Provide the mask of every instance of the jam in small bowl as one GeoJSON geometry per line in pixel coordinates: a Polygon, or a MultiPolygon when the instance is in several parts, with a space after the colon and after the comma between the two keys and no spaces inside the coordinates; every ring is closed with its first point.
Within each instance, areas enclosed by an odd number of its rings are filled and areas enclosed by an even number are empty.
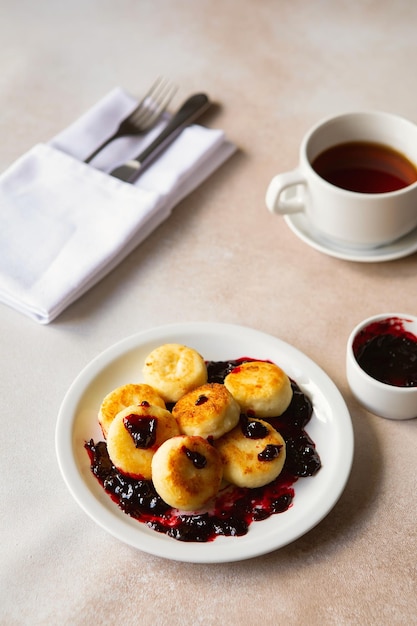
{"type": "Polygon", "coordinates": [[[363,321],[350,334],[347,345],[346,369],[348,382],[353,394],[367,410],[382,417],[398,420],[417,418],[417,317],[412,315],[393,313],[374,316],[363,321]]]}

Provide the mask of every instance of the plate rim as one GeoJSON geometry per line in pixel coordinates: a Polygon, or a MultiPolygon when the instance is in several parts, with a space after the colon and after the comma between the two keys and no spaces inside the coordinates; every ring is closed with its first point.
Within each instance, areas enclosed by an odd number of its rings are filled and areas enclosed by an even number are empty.
{"type": "Polygon", "coordinates": [[[314,249],[329,256],[350,262],[371,263],[386,262],[400,259],[413,254],[417,252],[417,227],[396,241],[381,247],[366,251],[358,249],[351,249],[331,244],[318,236],[315,237],[308,218],[302,213],[286,214],[284,219],[291,231],[302,241],[314,249]],[[409,239],[413,241],[407,245],[403,242],[409,239]]]}
{"type": "MultiPolygon", "coordinates": [[[[218,563],[238,561],[256,557],[282,548],[305,534],[322,521],[336,504],[344,490],[350,474],[353,461],[354,447],[353,427],[348,408],[339,389],[323,369],[297,348],[275,336],[243,325],[218,322],[190,322],[169,324],[149,328],[125,337],[109,346],[88,362],[75,378],[64,396],[59,410],[55,432],[55,450],[62,477],[73,498],[88,516],[112,536],[133,547],[156,556],[177,561],[197,563],[218,563]],[[217,537],[214,542],[202,543],[184,543],[159,534],[120,511],[100,486],[104,498],[98,499],[92,492],[87,483],[98,485],[98,481],[88,470],[88,477],[77,464],[73,450],[74,444],[73,435],[77,419],[75,407],[80,405],[83,397],[94,381],[110,364],[150,341],[165,342],[161,337],[174,334],[179,335],[190,335],[223,337],[229,333],[246,336],[246,340],[273,341],[275,349],[281,347],[308,367],[310,375],[323,381],[332,393],[332,402],[337,404],[342,421],[344,439],[343,458],[337,472],[338,483],[334,485],[329,501],[320,508],[320,514],[315,513],[309,523],[292,532],[290,538],[280,542],[275,536],[273,543],[262,546],[248,534],[243,537],[217,537]],[[147,537],[145,543],[141,540],[143,536],[147,537]],[[240,549],[244,542],[244,551],[240,549]]],[[[276,515],[258,524],[273,521],[276,515]]],[[[289,516],[291,509],[283,514],[289,516]]]]}

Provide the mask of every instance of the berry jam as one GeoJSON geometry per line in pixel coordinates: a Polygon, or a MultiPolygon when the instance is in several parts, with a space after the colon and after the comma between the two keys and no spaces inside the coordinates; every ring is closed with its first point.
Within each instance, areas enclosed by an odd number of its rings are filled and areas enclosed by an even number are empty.
{"type": "Polygon", "coordinates": [[[401,387],[417,387],[417,337],[412,333],[405,330],[402,319],[396,318],[389,318],[380,321],[374,322],[365,327],[356,337],[353,344],[353,351],[356,359],[361,368],[369,375],[379,381],[389,385],[401,387]]]}
{"type": "Polygon", "coordinates": [[[185,446],[183,446],[182,450],[190,461],[191,461],[195,468],[199,469],[203,469],[206,465],[207,464],[207,460],[205,456],[196,451],[192,451],[190,450],[185,446]]]}
{"type": "MultiPolygon", "coordinates": [[[[218,536],[241,536],[247,533],[252,522],[264,520],[272,515],[284,512],[291,506],[294,496],[294,483],[301,477],[313,476],[321,468],[321,462],[314,443],[303,429],[311,418],[313,411],[311,401],[292,380],[293,398],[287,410],[279,417],[264,419],[280,432],[286,443],[286,459],[283,470],[276,480],[262,487],[253,489],[236,487],[230,485],[221,490],[209,507],[196,514],[182,514],[165,503],[155,490],[152,481],[134,479],[119,472],[113,465],[108,455],[106,443],[102,441],[95,443],[91,440],[85,444],[91,463],[91,470],[105,490],[124,512],[158,532],[163,533],[177,540],[187,542],[206,542],[214,540],[218,536]]],[[[232,361],[207,363],[208,375],[208,382],[223,382],[226,375],[238,364],[252,359],[246,358],[232,361]]],[[[267,454],[275,455],[276,450],[269,450],[267,454]]],[[[242,416],[242,422],[247,423],[246,416],[242,416]]]]}
{"type": "Polygon", "coordinates": [[[268,429],[264,425],[259,422],[253,420],[249,420],[246,415],[242,415],[240,421],[241,429],[243,434],[246,438],[255,439],[260,439],[265,438],[268,434],[268,429]]]}
{"type": "Polygon", "coordinates": [[[157,419],[152,417],[142,417],[135,414],[130,415],[125,417],[123,421],[125,427],[133,439],[136,448],[146,449],[150,448],[155,444],[156,438],[157,419]]]}

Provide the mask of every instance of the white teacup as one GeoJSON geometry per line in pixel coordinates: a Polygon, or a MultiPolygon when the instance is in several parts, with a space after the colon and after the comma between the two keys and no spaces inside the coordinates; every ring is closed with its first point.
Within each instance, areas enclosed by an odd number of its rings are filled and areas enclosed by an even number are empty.
{"type": "Polygon", "coordinates": [[[266,196],[266,205],[271,212],[283,215],[303,211],[312,227],[325,238],[343,246],[359,248],[371,248],[390,243],[412,231],[417,225],[417,125],[396,115],[380,112],[353,112],[330,118],[319,123],[308,132],[302,141],[298,167],[292,171],[275,176],[269,185],[266,196]],[[316,157],[337,146],[340,155],[327,153],[327,172],[316,157]],[[356,154],[348,152],[347,144],[355,144],[356,154]],[[334,182],[332,175],[345,176],[345,180],[334,182]],[[383,169],[374,174],[366,170],[379,167],[383,169]],[[347,170],[357,167],[362,168],[355,173],[347,170]],[[394,188],[397,182],[402,188],[394,188]],[[384,146],[390,151],[384,153],[384,146]],[[339,172],[331,172],[332,168],[339,172]]]}

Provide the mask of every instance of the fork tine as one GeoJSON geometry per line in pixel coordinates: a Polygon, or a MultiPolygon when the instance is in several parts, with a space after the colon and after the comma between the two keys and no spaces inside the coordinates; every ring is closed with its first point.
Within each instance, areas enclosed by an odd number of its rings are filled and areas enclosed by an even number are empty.
{"type": "Polygon", "coordinates": [[[116,131],[110,136],[91,154],[83,161],[88,164],[102,149],[115,139],[126,135],[143,133],[151,128],[166,109],[174,94],[177,88],[171,84],[168,80],[159,77],[153,84],[134,110],[134,111],[121,121],[116,131]]]}
{"type": "Polygon", "coordinates": [[[166,109],[173,96],[177,90],[177,87],[171,84],[169,81],[164,81],[161,85],[155,100],[158,99],[159,104],[158,109],[160,111],[166,109]]]}
{"type": "Polygon", "coordinates": [[[155,81],[151,86],[148,92],[144,95],[142,99],[138,104],[138,108],[140,108],[146,101],[148,99],[153,96],[153,94],[158,92],[158,90],[161,86],[164,80],[163,77],[158,77],[155,81]]]}
{"type": "Polygon", "coordinates": [[[160,78],[151,88],[147,95],[143,99],[131,116],[132,121],[139,124],[145,128],[151,126],[156,120],[166,109],[175,93],[177,88],[168,81],[160,78]]]}

